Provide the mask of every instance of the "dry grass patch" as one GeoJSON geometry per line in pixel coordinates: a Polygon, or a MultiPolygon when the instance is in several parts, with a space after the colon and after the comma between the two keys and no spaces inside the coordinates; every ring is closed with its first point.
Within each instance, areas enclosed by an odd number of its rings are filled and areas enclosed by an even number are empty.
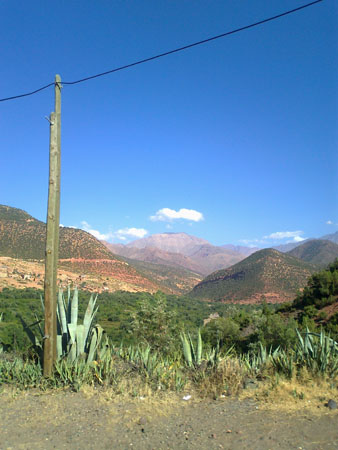
{"type": "Polygon", "coordinates": [[[247,372],[238,359],[230,358],[222,359],[217,367],[206,371],[201,374],[199,380],[196,380],[196,389],[198,393],[202,398],[209,397],[216,398],[222,395],[237,395],[242,389],[244,380],[247,372]]]}
{"type": "MultiPolygon", "coordinates": [[[[276,376],[263,381],[257,389],[249,391],[245,390],[240,394],[240,399],[253,398],[259,402],[261,406],[267,409],[290,410],[305,410],[322,414],[326,407],[325,405],[330,398],[338,402],[338,378],[333,379],[320,377],[310,377],[305,368],[298,377],[294,377],[290,380],[276,376]]],[[[338,410],[331,412],[338,413],[338,410]]]]}

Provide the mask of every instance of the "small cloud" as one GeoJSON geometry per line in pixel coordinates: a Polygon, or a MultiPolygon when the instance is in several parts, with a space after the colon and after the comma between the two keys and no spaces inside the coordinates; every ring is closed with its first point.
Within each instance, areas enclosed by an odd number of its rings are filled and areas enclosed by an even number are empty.
{"type": "Polygon", "coordinates": [[[64,227],[64,225],[60,223],[59,226],[60,227],[64,227]]]}
{"type": "Polygon", "coordinates": [[[295,241],[295,238],[299,238],[302,240],[304,239],[300,238],[300,235],[304,234],[304,232],[299,230],[300,231],[290,231],[276,232],[269,234],[271,235],[264,236],[264,239],[273,239],[278,240],[288,238],[293,238],[295,241]]]}
{"type": "Polygon", "coordinates": [[[120,229],[113,234],[119,239],[124,240],[129,237],[130,238],[141,238],[145,237],[148,233],[148,231],[143,228],[135,228],[131,227],[133,228],[126,228],[120,229]]]}
{"type": "Polygon", "coordinates": [[[166,224],[166,229],[173,229],[173,226],[170,224],[166,224]]]}
{"type": "Polygon", "coordinates": [[[150,216],[150,221],[162,221],[171,222],[174,220],[182,219],[197,222],[204,220],[203,214],[195,210],[183,208],[177,211],[169,208],[162,208],[156,212],[154,216],[150,216]]]}
{"type": "Polygon", "coordinates": [[[99,240],[104,240],[106,241],[112,238],[113,236],[114,235],[110,232],[106,233],[102,233],[99,231],[91,228],[91,226],[85,221],[83,221],[81,222],[82,228],[85,232],[86,231],[91,234],[96,238],[99,240]]]}
{"type": "Polygon", "coordinates": [[[241,239],[237,242],[241,242],[239,243],[246,245],[250,247],[255,247],[254,243],[255,244],[263,244],[268,243],[265,240],[261,239],[241,239]]]}
{"type": "Polygon", "coordinates": [[[299,236],[294,236],[293,241],[294,242],[301,242],[305,240],[306,239],[299,236]]]}
{"type": "Polygon", "coordinates": [[[329,220],[325,222],[327,223],[325,224],[329,225],[333,225],[333,221],[329,220]]]}
{"type": "Polygon", "coordinates": [[[273,245],[274,241],[285,241],[282,243],[291,243],[291,242],[295,243],[304,241],[306,239],[301,236],[305,233],[300,230],[297,231],[280,231],[269,234],[260,239],[243,239],[239,240],[239,242],[246,245],[259,244],[269,245],[273,245]],[[286,239],[292,239],[287,241],[286,239]]]}
{"type": "Polygon", "coordinates": [[[125,241],[129,238],[142,238],[149,233],[148,231],[142,228],[126,228],[120,229],[114,232],[102,233],[98,230],[93,229],[89,223],[83,220],[81,223],[83,230],[91,234],[99,240],[111,241],[113,238],[120,240],[125,241]]]}

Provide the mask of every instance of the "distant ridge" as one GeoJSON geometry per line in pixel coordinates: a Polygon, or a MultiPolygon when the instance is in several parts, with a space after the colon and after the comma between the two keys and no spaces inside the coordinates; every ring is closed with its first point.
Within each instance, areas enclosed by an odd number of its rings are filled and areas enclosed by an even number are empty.
{"type": "Polygon", "coordinates": [[[311,240],[308,240],[287,253],[290,255],[296,257],[302,260],[319,266],[325,268],[328,264],[333,262],[338,256],[338,245],[332,241],[319,239],[315,239],[311,240]]]}
{"type": "Polygon", "coordinates": [[[227,269],[218,271],[211,274],[194,287],[190,294],[193,297],[209,300],[216,301],[247,303],[261,303],[263,298],[268,302],[278,303],[288,301],[294,298],[297,290],[305,286],[308,278],[316,269],[316,267],[308,263],[302,261],[290,255],[281,253],[273,249],[264,249],[256,252],[240,262],[227,269]]]}
{"type": "Polygon", "coordinates": [[[180,253],[188,257],[194,249],[198,246],[203,245],[211,245],[209,242],[203,239],[182,232],[180,233],[160,233],[152,235],[146,238],[139,239],[128,244],[127,243],[127,247],[136,248],[140,249],[150,247],[156,248],[165,251],[175,253],[180,253]]]}
{"type": "Polygon", "coordinates": [[[161,233],[137,240],[127,245],[104,243],[114,253],[121,256],[155,264],[163,264],[178,268],[184,268],[199,274],[206,275],[211,273],[216,270],[228,267],[243,259],[257,249],[240,246],[240,251],[233,246],[215,246],[203,239],[192,236],[185,233],[161,233]]]}
{"type": "Polygon", "coordinates": [[[321,237],[321,239],[326,240],[332,241],[333,242],[337,244],[338,244],[338,231],[337,231],[334,233],[325,235],[321,237]]]}

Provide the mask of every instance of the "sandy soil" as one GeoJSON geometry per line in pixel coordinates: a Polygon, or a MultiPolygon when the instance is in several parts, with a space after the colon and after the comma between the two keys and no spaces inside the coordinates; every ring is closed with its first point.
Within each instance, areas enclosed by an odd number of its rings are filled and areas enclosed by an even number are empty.
{"type": "Polygon", "coordinates": [[[152,400],[144,399],[126,400],[114,398],[107,392],[83,392],[77,393],[66,391],[44,393],[31,391],[16,394],[5,391],[0,394],[0,449],[131,449],[229,449],[233,450],[298,449],[306,450],[315,449],[338,449],[338,410],[330,410],[324,406],[316,412],[303,410],[295,411],[275,410],[266,410],[251,400],[240,400],[229,398],[223,398],[219,400],[195,400],[183,401],[182,396],[152,400]]]}

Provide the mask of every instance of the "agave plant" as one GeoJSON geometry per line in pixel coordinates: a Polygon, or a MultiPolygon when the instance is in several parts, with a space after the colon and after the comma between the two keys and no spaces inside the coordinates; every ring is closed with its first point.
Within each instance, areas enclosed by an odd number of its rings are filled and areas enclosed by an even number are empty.
{"type": "MultiPolygon", "coordinates": [[[[88,364],[95,359],[102,359],[108,350],[108,339],[100,325],[94,325],[94,319],[98,309],[96,306],[97,296],[91,295],[84,317],[82,324],[78,324],[78,291],[75,287],[72,298],[69,287],[66,300],[61,288],[58,293],[57,304],[57,335],[56,339],[57,357],[58,359],[66,357],[70,362],[74,362],[77,358],[82,357],[88,364]]],[[[34,324],[28,325],[21,319],[25,329],[33,345],[41,355],[43,335],[44,336],[42,328],[40,324],[42,320],[37,320],[34,324]],[[32,331],[32,327],[37,325],[42,339],[40,341],[32,331]]],[[[42,307],[44,312],[44,303],[41,297],[42,307]]]]}
{"type": "Polygon", "coordinates": [[[186,363],[190,367],[195,367],[200,365],[202,360],[202,349],[203,345],[202,340],[200,329],[198,330],[196,348],[194,345],[190,334],[186,335],[184,332],[180,335],[182,343],[183,349],[183,353],[186,363]]]}
{"type": "Polygon", "coordinates": [[[300,332],[297,330],[298,341],[297,344],[295,358],[299,365],[304,365],[313,372],[322,373],[327,373],[332,376],[336,375],[338,372],[338,343],[328,336],[322,329],[320,333],[312,333],[307,329],[303,338],[300,332]]]}

